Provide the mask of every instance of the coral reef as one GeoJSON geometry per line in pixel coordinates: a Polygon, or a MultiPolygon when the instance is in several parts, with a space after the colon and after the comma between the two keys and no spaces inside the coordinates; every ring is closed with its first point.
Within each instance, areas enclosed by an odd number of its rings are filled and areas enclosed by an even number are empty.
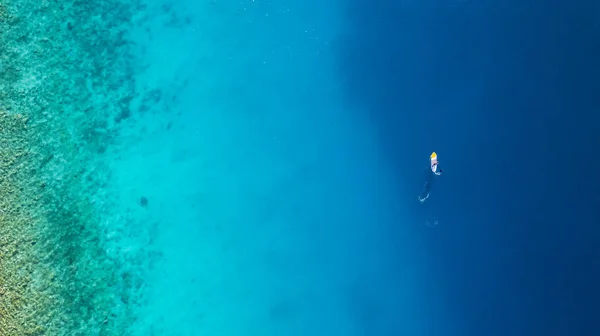
{"type": "Polygon", "coordinates": [[[124,258],[109,255],[104,245],[106,239],[103,219],[109,208],[107,185],[110,180],[110,171],[103,157],[108,146],[113,142],[120,123],[131,115],[129,103],[135,96],[132,62],[126,32],[136,9],[134,2],[112,0],[22,1],[0,1],[0,154],[0,335],[123,335],[134,318],[130,310],[139,298],[142,285],[140,276],[128,270],[124,258]]]}

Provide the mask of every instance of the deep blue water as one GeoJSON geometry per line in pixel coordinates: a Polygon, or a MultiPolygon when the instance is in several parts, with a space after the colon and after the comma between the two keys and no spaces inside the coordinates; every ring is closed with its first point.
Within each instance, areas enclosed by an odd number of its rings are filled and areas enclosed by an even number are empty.
{"type": "Polygon", "coordinates": [[[440,223],[424,243],[432,253],[431,265],[456,328],[450,332],[438,330],[433,335],[597,335],[600,268],[600,215],[596,147],[600,142],[600,3],[592,1],[567,2],[563,1],[436,1],[414,2],[353,0],[346,4],[345,13],[353,28],[338,43],[339,74],[344,80],[347,99],[363,109],[377,129],[379,144],[393,164],[399,185],[410,185],[412,190],[404,190],[403,205],[417,218],[438,218],[440,223]],[[437,151],[445,175],[437,180],[431,197],[423,207],[413,201],[423,182],[422,172],[431,151],[437,151]]]}

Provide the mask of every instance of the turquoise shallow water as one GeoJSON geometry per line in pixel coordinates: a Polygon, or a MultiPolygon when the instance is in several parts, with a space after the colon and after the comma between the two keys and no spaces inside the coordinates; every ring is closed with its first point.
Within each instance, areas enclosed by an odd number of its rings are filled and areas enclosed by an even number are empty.
{"type": "Polygon", "coordinates": [[[182,2],[148,4],[134,33],[139,60],[146,68],[136,80],[136,85],[158,88],[163,94],[159,103],[131,119],[111,157],[115,191],[122,199],[123,211],[132,211],[131,223],[139,228],[136,238],[119,244],[147,244],[138,248],[151,250],[152,262],[143,262],[144,294],[132,335],[383,335],[391,329],[417,333],[429,328],[414,318],[426,313],[421,303],[423,294],[426,253],[417,253],[418,246],[402,228],[402,211],[389,168],[378,151],[376,140],[367,120],[343,102],[337,78],[334,47],[347,24],[340,17],[342,9],[336,4],[247,1],[236,3],[213,1],[196,4],[182,2]],[[148,198],[147,209],[137,205],[141,196],[148,198]]]}

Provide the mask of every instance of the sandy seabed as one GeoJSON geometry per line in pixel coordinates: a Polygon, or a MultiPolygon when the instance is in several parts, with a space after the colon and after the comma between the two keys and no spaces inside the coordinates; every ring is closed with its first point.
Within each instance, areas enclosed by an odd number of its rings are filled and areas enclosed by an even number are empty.
{"type": "Polygon", "coordinates": [[[127,232],[108,232],[108,223],[113,231],[128,224],[127,214],[112,212],[114,200],[107,185],[111,177],[105,158],[107,148],[116,143],[120,129],[130,122],[131,116],[160,100],[160,91],[149,89],[142,92],[134,86],[135,67],[131,54],[132,43],[125,37],[136,16],[144,9],[134,1],[0,1],[0,220],[0,335],[123,335],[133,320],[132,308],[140,303],[144,286],[136,265],[147,261],[148,249],[119,249],[119,242],[127,232]]]}

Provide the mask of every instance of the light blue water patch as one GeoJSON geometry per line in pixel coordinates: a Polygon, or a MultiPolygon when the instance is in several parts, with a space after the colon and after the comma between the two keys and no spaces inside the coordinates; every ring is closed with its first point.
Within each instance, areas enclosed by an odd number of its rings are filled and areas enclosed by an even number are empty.
{"type": "MultiPolygon", "coordinates": [[[[138,30],[132,33],[138,42],[141,73],[136,81],[139,88],[159,88],[153,103],[132,114],[113,159],[114,188],[118,189],[123,209],[133,218],[130,223],[147,239],[122,243],[153,251],[153,259],[140,270],[145,276],[145,304],[137,309],[138,322],[133,328],[132,335],[380,335],[407,332],[415,336],[428,329],[423,294],[431,300],[432,288],[422,256],[409,234],[401,228],[415,223],[404,217],[392,176],[378,150],[373,132],[355,111],[346,109],[337,84],[332,46],[342,27],[339,8],[333,3],[326,7],[320,2],[288,4],[254,0],[229,3],[214,0],[200,3],[151,3],[138,14],[138,30]],[[149,200],[146,207],[140,205],[141,196],[149,200]]],[[[139,107],[145,104],[139,99],[132,104],[139,107]]]]}

